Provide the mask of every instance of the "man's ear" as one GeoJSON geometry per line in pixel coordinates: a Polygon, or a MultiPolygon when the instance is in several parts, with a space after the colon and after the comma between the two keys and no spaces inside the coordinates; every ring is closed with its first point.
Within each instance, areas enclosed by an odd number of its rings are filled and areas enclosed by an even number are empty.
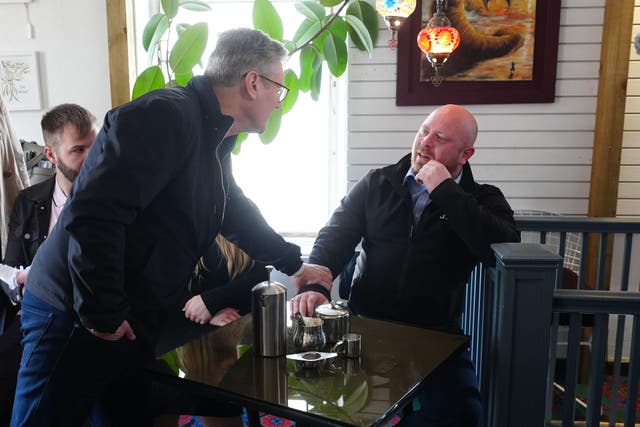
{"type": "Polygon", "coordinates": [[[475,152],[475,148],[473,147],[467,147],[463,152],[463,164],[467,162],[473,155],[475,152]]]}
{"type": "Polygon", "coordinates": [[[257,95],[257,85],[258,75],[256,71],[248,72],[243,81],[244,88],[249,97],[253,100],[257,95]]]}
{"type": "Polygon", "coordinates": [[[46,156],[52,164],[57,165],[57,158],[55,154],[55,152],[51,147],[47,146],[44,147],[44,152],[46,156]]]}

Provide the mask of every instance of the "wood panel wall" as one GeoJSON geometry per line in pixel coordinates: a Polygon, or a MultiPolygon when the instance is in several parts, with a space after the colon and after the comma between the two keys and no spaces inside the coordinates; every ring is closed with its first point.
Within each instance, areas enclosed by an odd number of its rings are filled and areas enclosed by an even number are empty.
{"type": "MultiPolygon", "coordinates": [[[[634,217],[640,215],[640,56],[633,46],[633,39],[630,51],[630,56],[627,85],[627,91],[621,159],[617,207],[617,214],[621,217],[634,217]]],[[[640,0],[635,0],[635,4],[633,21],[632,38],[640,35],[640,0]]]]}

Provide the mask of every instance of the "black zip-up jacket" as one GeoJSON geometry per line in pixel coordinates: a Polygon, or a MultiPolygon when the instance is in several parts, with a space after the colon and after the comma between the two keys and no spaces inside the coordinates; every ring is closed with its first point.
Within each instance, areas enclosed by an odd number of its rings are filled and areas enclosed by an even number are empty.
{"type": "Polygon", "coordinates": [[[244,196],[232,177],[229,154],[235,143],[235,137],[224,138],[234,119],[222,114],[210,81],[201,76],[193,78],[186,87],[157,90],[109,112],[74,183],[70,196],[57,224],[37,253],[28,277],[27,290],[39,298],[63,310],[73,310],[86,328],[112,333],[125,319],[129,321],[136,333],[154,339],[157,333],[155,328],[163,311],[179,311],[189,297],[187,285],[197,260],[213,243],[218,232],[237,244],[254,259],[268,263],[288,274],[296,272],[302,264],[299,247],[286,242],[270,228],[255,205],[244,196]]]}
{"type": "Polygon", "coordinates": [[[44,181],[26,188],[19,193],[14,203],[9,222],[9,234],[4,263],[13,267],[26,266],[30,265],[39,247],[47,237],[51,214],[51,206],[55,183],[55,175],[44,181]]]}
{"type": "Polygon", "coordinates": [[[402,182],[410,166],[410,154],[396,164],[371,171],[355,185],[319,233],[308,262],[327,266],[336,277],[353,256],[355,246],[362,240],[362,250],[356,264],[349,301],[350,310],[357,314],[450,331],[459,332],[459,319],[463,308],[465,284],[473,267],[480,261],[493,262],[491,243],[519,241],[519,233],[515,225],[512,211],[499,189],[490,185],[480,185],[474,181],[469,164],[465,164],[459,186],[453,179],[447,179],[432,191],[430,203],[425,209],[418,223],[414,224],[410,194],[402,182]]]}

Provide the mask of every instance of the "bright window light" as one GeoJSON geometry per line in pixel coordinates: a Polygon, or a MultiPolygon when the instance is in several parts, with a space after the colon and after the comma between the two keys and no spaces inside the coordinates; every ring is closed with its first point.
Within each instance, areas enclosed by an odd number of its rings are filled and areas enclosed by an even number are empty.
{"type": "MultiPolygon", "coordinates": [[[[344,193],[342,187],[344,166],[338,164],[338,159],[344,158],[340,144],[335,142],[345,138],[337,137],[335,111],[343,111],[343,108],[330,107],[337,102],[346,103],[346,97],[339,100],[334,92],[337,83],[330,78],[330,74],[326,68],[323,72],[323,83],[320,99],[314,102],[308,93],[300,93],[296,104],[292,110],[283,117],[278,137],[266,146],[253,134],[243,143],[240,155],[232,155],[233,171],[237,182],[244,192],[259,208],[269,223],[276,231],[292,236],[313,234],[323,226],[336,206],[340,195],[344,193]]],[[[214,47],[219,33],[228,29],[240,27],[252,27],[252,12],[253,0],[210,1],[212,12],[193,12],[181,10],[175,22],[182,23],[208,22],[209,26],[209,41],[203,58],[207,58],[214,47]]],[[[134,2],[135,27],[137,46],[137,74],[148,66],[147,54],[141,47],[139,35],[153,10],[153,5],[141,5],[142,2],[134,2]]],[[[304,17],[294,9],[295,1],[291,0],[273,1],[285,25],[284,39],[290,39],[304,17]]],[[[299,75],[298,57],[297,53],[285,66],[291,68],[299,75]]],[[[203,73],[202,69],[193,71],[195,75],[203,73]]]]}

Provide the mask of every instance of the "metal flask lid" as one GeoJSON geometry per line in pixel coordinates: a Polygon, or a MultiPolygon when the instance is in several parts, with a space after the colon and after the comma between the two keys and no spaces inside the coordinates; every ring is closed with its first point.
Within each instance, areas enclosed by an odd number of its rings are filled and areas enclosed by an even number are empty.
{"type": "Polygon", "coordinates": [[[349,311],[347,307],[345,307],[341,300],[338,302],[332,301],[329,303],[320,305],[316,307],[315,311],[316,315],[325,318],[340,318],[349,316],[349,311]]]}
{"type": "Polygon", "coordinates": [[[258,356],[273,357],[286,355],[286,287],[280,283],[271,280],[270,277],[273,266],[266,266],[269,276],[269,280],[260,283],[252,288],[252,309],[254,340],[254,351],[258,356]]]}

